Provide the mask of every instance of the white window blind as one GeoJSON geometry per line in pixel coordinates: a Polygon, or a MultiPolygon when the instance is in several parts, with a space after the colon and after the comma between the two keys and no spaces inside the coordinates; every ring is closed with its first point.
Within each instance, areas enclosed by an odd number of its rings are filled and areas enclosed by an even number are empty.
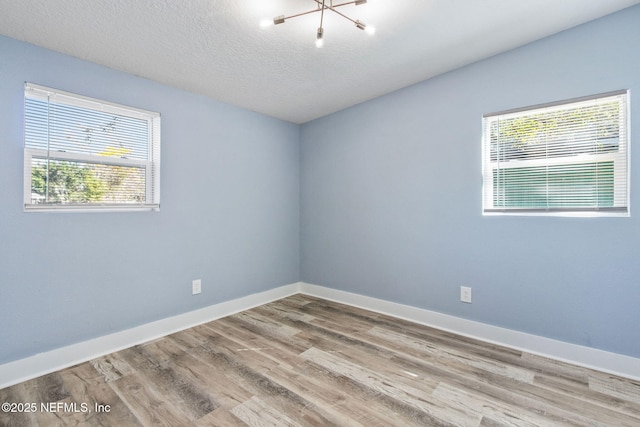
{"type": "Polygon", "coordinates": [[[483,209],[485,214],[515,213],[520,214],[596,215],[629,215],[628,171],[629,153],[628,130],[628,91],[611,93],[484,116],[483,157],[483,209]]]}
{"type": "Polygon", "coordinates": [[[24,202],[26,210],[155,210],[159,208],[160,160],[160,114],[111,103],[27,83],[25,87],[24,142],[25,175],[24,202]]]}

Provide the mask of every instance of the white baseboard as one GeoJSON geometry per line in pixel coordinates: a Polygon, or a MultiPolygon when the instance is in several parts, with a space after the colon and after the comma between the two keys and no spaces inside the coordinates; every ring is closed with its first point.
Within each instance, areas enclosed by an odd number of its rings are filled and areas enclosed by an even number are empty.
{"type": "Polygon", "coordinates": [[[449,315],[352,293],[305,283],[300,283],[300,292],[306,294],[392,316],[491,343],[550,358],[636,380],[640,380],[640,359],[628,356],[552,339],[469,320],[449,315]]]}
{"type": "Polygon", "coordinates": [[[42,353],[0,365],[0,389],[62,369],[117,351],[171,334],[197,325],[208,322],[276,300],[299,293],[300,283],[295,283],[236,299],[160,320],[122,331],[42,353]]]}
{"type": "Polygon", "coordinates": [[[633,379],[640,380],[640,359],[494,326],[397,303],[315,285],[299,282],[269,290],[157,321],[119,332],[35,355],[0,365],[0,389],[62,369],[117,351],[158,338],[298,293],[302,293],[396,317],[484,341],[633,379]]]}

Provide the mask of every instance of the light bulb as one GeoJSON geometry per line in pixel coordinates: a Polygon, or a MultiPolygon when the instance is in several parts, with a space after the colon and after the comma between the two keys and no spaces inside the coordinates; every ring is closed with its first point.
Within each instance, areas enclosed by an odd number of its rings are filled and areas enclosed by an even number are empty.
{"type": "Polygon", "coordinates": [[[365,28],[365,32],[366,32],[371,35],[375,34],[376,29],[375,28],[374,26],[368,25],[365,28]]]}
{"type": "Polygon", "coordinates": [[[317,36],[316,41],[315,43],[317,48],[322,48],[324,44],[323,35],[323,28],[321,27],[319,27],[317,31],[317,36]]]}
{"type": "Polygon", "coordinates": [[[260,21],[260,27],[262,28],[266,28],[271,26],[274,25],[274,21],[271,19],[264,19],[260,21]]]}

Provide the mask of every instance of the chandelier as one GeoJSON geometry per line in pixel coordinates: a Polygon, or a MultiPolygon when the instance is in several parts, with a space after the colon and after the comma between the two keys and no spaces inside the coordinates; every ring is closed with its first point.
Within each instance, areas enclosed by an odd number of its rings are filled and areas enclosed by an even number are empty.
{"type": "Polygon", "coordinates": [[[316,8],[308,11],[288,16],[282,15],[276,17],[272,20],[266,20],[261,23],[262,28],[263,27],[271,25],[278,25],[283,23],[287,20],[297,17],[314,13],[320,13],[320,24],[316,33],[316,47],[321,48],[324,44],[324,35],[323,22],[325,10],[333,12],[351,22],[360,30],[364,30],[371,35],[375,32],[375,28],[371,26],[368,26],[363,22],[359,20],[351,18],[338,10],[340,7],[353,4],[357,6],[367,3],[367,0],[354,0],[341,3],[336,3],[332,0],[313,0],[316,4],[316,8]]]}

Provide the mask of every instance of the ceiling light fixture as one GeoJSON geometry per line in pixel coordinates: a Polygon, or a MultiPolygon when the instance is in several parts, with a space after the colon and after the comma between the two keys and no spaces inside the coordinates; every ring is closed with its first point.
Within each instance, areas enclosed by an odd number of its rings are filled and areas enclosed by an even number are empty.
{"type": "Polygon", "coordinates": [[[316,47],[321,48],[324,44],[324,32],[323,25],[324,11],[329,10],[350,21],[360,30],[364,30],[369,34],[373,34],[375,31],[375,27],[366,25],[363,21],[355,20],[335,9],[337,8],[352,4],[358,6],[367,3],[367,0],[355,0],[334,4],[334,0],[313,0],[316,4],[316,8],[308,11],[288,16],[282,15],[276,17],[272,20],[265,20],[260,23],[261,27],[264,27],[272,25],[278,25],[284,23],[286,20],[305,15],[320,12],[320,25],[317,30],[316,37],[316,47]]]}

